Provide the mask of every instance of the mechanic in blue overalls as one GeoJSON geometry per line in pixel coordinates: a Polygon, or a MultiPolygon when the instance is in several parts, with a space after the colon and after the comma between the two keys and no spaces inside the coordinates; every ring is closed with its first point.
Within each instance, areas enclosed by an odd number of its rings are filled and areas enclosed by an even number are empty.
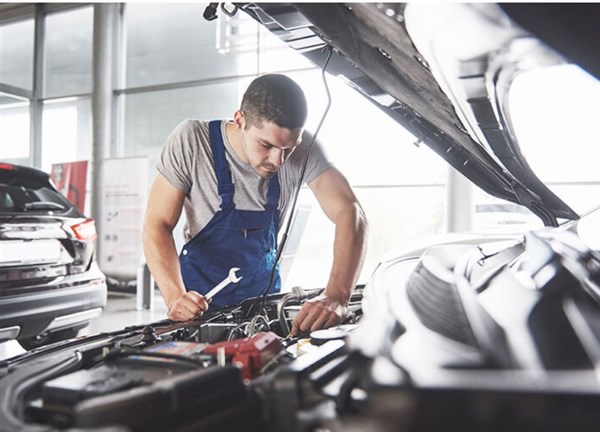
{"type": "MultiPolygon", "coordinates": [[[[364,259],[367,227],[363,211],[345,177],[327,160],[318,142],[310,147],[311,137],[303,131],[307,115],[307,103],[302,90],[294,81],[284,75],[268,74],[255,79],[245,92],[239,109],[235,111],[232,121],[212,121],[186,120],[179,124],[167,138],[157,166],[157,174],[151,187],[144,222],[144,254],[151,272],[162,293],[171,320],[184,321],[196,318],[210,307],[224,307],[236,305],[245,299],[261,295],[268,288],[275,262],[278,230],[281,220],[292,200],[293,192],[300,181],[305,181],[315,195],[324,212],[335,225],[332,269],[324,292],[304,304],[293,323],[292,330],[294,334],[328,327],[339,323],[345,316],[351,292],[355,285],[364,259]],[[232,283],[208,301],[204,296],[216,285],[228,276],[230,268],[239,267],[237,275],[243,278],[237,283],[232,283]],[[178,257],[172,232],[179,220],[183,209],[186,216],[184,234],[186,242],[178,257]],[[301,174],[307,157],[305,175],[301,174]]],[[[277,292],[282,288],[277,268],[269,293],[277,292]]]]}

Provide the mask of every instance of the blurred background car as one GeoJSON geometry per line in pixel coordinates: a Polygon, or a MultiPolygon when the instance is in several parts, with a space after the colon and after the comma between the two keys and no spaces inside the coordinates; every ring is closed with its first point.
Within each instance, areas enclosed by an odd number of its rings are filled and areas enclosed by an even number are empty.
{"type": "Polygon", "coordinates": [[[45,172],[33,168],[2,163],[0,167],[0,342],[15,339],[26,349],[73,337],[94,318],[99,316],[106,303],[107,289],[104,276],[96,264],[94,255],[96,235],[95,222],[82,214],[63,196],[55,188],[45,172]]]}

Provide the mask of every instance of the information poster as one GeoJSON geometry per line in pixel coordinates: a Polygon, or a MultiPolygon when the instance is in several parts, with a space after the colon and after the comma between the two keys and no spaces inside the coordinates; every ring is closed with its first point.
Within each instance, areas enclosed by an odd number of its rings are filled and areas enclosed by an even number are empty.
{"type": "Polygon", "coordinates": [[[136,278],[142,255],[142,226],[147,197],[149,180],[149,157],[133,157],[127,158],[107,159],[103,161],[102,209],[101,234],[102,245],[100,249],[99,266],[106,275],[122,280],[132,280],[136,278]]]}
{"type": "Polygon", "coordinates": [[[50,177],[58,190],[81,212],[85,214],[85,204],[86,186],[88,161],[75,161],[77,162],[57,163],[52,165],[50,177]]]}

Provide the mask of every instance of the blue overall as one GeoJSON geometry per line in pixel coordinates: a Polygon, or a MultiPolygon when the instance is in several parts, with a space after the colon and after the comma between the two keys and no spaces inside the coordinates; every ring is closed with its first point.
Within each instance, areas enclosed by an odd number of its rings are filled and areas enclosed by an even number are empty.
{"type": "MultiPolygon", "coordinates": [[[[270,179],[267,194],[267,201],[262,211],[237,210],[233,201],[234,189],[230,170],[226,159],[220,120],[209,122],[210,139],[218,187],[218,193],[221,199],[220,209],[200,232],[184,246],[179,257],[184,284],[188,291],[192,290],[205,294],[229,275],[230,268],[239,267],[238,276],[243,276],[242,280],[236,284],[230,284],[213,298],[211,307],[223,307],[237,305],[245,299],[261,295],[267,287],[276,257],[276,242],[279,217],[277,208],[280,194],[280,186],[277,174],[270,179]]],[[[277,268],[273,286],[269,292],[275,293],[280,291],[280,283],[279,268],[277,268]]]]}

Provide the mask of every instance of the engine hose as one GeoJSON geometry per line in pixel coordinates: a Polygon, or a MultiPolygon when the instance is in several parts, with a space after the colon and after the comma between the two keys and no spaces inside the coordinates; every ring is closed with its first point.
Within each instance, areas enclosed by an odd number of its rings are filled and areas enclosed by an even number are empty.
{"type": "Polygon", "coordinates": [[[281,328],[283,332],[284,336],[289,334],[290,330],[285,313],[285,306],[291,301],[297,301],[299,302],[303,300],[307,297],[307,293],[302,288],[298,286],[294,286],[291,292],[282,297],[279,301],[277,305],[277,313],[281,328]]]}

